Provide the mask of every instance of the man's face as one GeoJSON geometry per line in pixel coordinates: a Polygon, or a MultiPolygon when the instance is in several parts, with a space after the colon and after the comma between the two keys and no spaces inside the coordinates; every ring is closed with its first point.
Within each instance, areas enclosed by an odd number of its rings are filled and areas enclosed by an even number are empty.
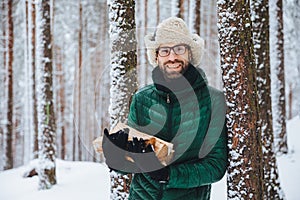
{"type": "Polygon", "coordinates": [[[187,45],[181,44],[168,43],[166,44],[161,45],[158,49],[157,62],[160,69],[163,73],[166,80],[170,79],[174,79],[178,78],[187,70],[189,62],[189,49],[187,45]]]}

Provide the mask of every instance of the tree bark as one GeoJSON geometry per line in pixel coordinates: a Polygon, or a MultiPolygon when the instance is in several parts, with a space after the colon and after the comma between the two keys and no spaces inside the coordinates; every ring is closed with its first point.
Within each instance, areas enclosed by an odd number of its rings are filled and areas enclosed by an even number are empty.
{"type": "Polygon", "coordinates": [[[264,199],[284,199],[284,195],[279,181],[279,173],[277,168],[277,164],[276,157],[274,151],[274,140],[272,122],[271,84],[270,60],[269,39],[269,15],[268,0],[264,0],[260,1],[256,0],[253,0],[251,5],[253,16],[253,34],[254,52],[256,61],[257,83],[259,106],[259,119],[257,123],[260,125],[261,132],[262,136],[263,154],[264,176],[264,199]]]}
{"type": "Polygon", "coordinates": [[[252,34],[250,16],[250,8],[249,1],[244,0],[238,1],[228,1],[218,1],[219,33],[221,59],[225,96],[229,108],[227,116],[228,120],[227,122],[229,142],[229,159],[228,174],[227,178],[228,182],[228,199],[250,199],[259,200],[263,199],[263,174],[262,157],[261,134],[257,124],[259,115],[256,82],[255,60],[253,52],[252,34]]]}
{"type": "Polygon", "coordinates": [[[53,86],[52,63],[52,52],[51,29],[51,8],[49,0],[42,0],[36,4],[38,9],[37,16],[38,31],[37,52],[37,57],[38,63],[37,67],[38,97],[38,117],[39,127],[38,125],[39,133],[39,189],[49,189],[56,184],[56,165],[55,161],[56,157],[56,128],[54,112],[53,86]],[[42,21],[45,23],[40,23],[42,21]]]}
{"type": "Polygon", "coordinates": [[[13,49],[14,45],[14,32],[13,15],[12,10],[13,12],[13,2],[14,1],[11,0],[7,1],[7,35],[8,37],[6,41],[7,47],[7,80],[7,98],[8,96],[7,105],[7,122],[6,126],[5,143],[5,161],[4,170],[11,169],[13,168],[13,117],[14,111],[13,113],[14,108],[13,103],[14,99],[13,74],[13,67],[14,53],[13,49]]]}
{"type": "Polygon", "coordinates": [[[36,7],[34,2],[31,3],[32,9],[32,31],[32,39],[31,37],[32,45],[32,51],[31,49],[32,55],[32,73],[33,71],[32,77],[33,83],[32,87],[33,93],[33,101],[34,117],[34,149],[33,147],[34,154],[34,158],[38,158],[38,121],[37,106],[36,87],[36,63],[35,59],[36,55],[36,14],[36,7]]]}
{"type": "MultiPolygon", "coordinates": [[[[126,1],[120,0],[109,0],[110,25],[111,53],[111,92],[110,107],[111,127],[113,127],[119,122],[126,123],[129,110],[129,102],[131,97],[137,88],[136,69],[137,61],[136,44],[135,5],[135,0],[130,0],[126,1]]],[[[111,199],[126,199],[128,195],[131,179],[131,175],[127,176],[122,176],[111,172],[111,181],[112,185],[111,190],[111,199]]]]}
{"type": "MultiPolygon", "coordinates": [[[[271,90],[274,94],[273,96],[274,98],[273,103],[274,117],[273,115],[274,123],[274,131],[275,139],[274,137],[275,145],[275,152],[278,154],[287,154],[288,152],[287,138],[286,125],[286,113],[285,82],[285,78],[284,55],[284,44],[283,23],[283,19],[282,0],[277,0],[270,3],[272,16],[277,19],[271,20],[277,24],[270,24],[275,36],[270,46],[271,47],[272,59],[274,59],[272,69],[272,73],[274,73],[273,79],[274,84],[273,84],[275,88],[271,90]]],[[[292,109],[292,107],[289,108],[292,109]]]]}

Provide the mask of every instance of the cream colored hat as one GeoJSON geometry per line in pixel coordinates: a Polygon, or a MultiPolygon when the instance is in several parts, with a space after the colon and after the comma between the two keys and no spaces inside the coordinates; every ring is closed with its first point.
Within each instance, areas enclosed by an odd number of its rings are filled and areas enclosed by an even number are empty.
{"type": "Polygon", "coordinates": [[[162,44],[170,43],[181,44],[185,44],[191,47],[192,56],[191,65],[197,66],[200,64],[204,50],[204,41],[199,35],[190,33],[186,24],[182,19],[175,17],[171,17],[161,22],[158,26],[155,33],[150,34],[146,35],[144,39],[147,50],[148,59],[151,65],[157,66],[156,59],[156,51],[158,47],[162,44]]]}

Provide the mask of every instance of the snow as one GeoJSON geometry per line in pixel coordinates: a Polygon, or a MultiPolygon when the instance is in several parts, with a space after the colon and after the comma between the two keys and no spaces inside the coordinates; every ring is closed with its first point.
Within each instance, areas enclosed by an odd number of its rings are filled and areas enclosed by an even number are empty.
{"type": "MultiPolygon", "coordinates": [[[[0,200],[52,200],[54,199],[59,200],[65,199],[80,200],[84,199],[95,200],[101,199],[104,200],[109,200],[110,190],[110,181],[108,168],[104,164],[89,162],[75,162],[58,160],[56,161],[57,171],[57,176],[58,184],[48,190],[38,190],[38,177],[36,176],[29,178],[22,178],[25,171],[35,164],[34,162],[28,165],[13,169],[0,172],[0,200]]],[[[287,200],[297,200],[299,195],[297,190],[300,183],[300,176],[299,172],[300,166],[300,148],[297,142],[299,141],[300,135],[296,133],[300,128],[300,118],[297,117],[287,122],[289,154],[277,157],[280,181],[286,196],[287,200]]],[[[219,200],[226,199],[226,174],[222,180],[214,184],[212,188],[211,200],[219,200]]]]}
{"type": "Polygon", "coordinates": [[[57,160],[57,176],[58,184],[51,189],[42,191],[37,189],[38,187],[38,177],[36,176],[29,178],[22,178],[23,174],[28,168],[26,165],[18,168],[6,171],[0,173],[0,186],[1,190],[0,195],[0,200],[37,200],[44,199],[42,200],[65,199],[79,200],[86,199],[92,200],[103,199],[109,199],[109,177],[108,170],[103,164],[88,162],[74,162],[57,160]]]}

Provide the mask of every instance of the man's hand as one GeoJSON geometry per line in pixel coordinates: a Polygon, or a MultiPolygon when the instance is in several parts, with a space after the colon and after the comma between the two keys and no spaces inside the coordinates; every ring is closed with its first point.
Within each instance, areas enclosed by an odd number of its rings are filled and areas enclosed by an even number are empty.
{"type": "Polygon", "coordinates": [[[128,139],[128,131],[124,130],[119,130],[118,132],[111,134],[110,135],[108,129],[104,129],[104,134],[102,144],[103,152],[106,160],[105,161],[109,168],[112,169],[117,170],[121,170],[124,165],[126,161],[125,154],[126,154],[128,139]]]}
{"type": "Polygon", "coordinates": [[[133,141],[129,141],[128,146],[128,151],[135,153],[132,156],[135,163],[141,170],[141,172],[148,174],[151,178],[155,180],[164,183],[162,182],[167,182],[169,179],[169,168],[162,165],[155,154],[152,145],[148,144],[146,144],[145,140],[142,139],[138,140],[137,138],[133,138],[133,141]]]}

